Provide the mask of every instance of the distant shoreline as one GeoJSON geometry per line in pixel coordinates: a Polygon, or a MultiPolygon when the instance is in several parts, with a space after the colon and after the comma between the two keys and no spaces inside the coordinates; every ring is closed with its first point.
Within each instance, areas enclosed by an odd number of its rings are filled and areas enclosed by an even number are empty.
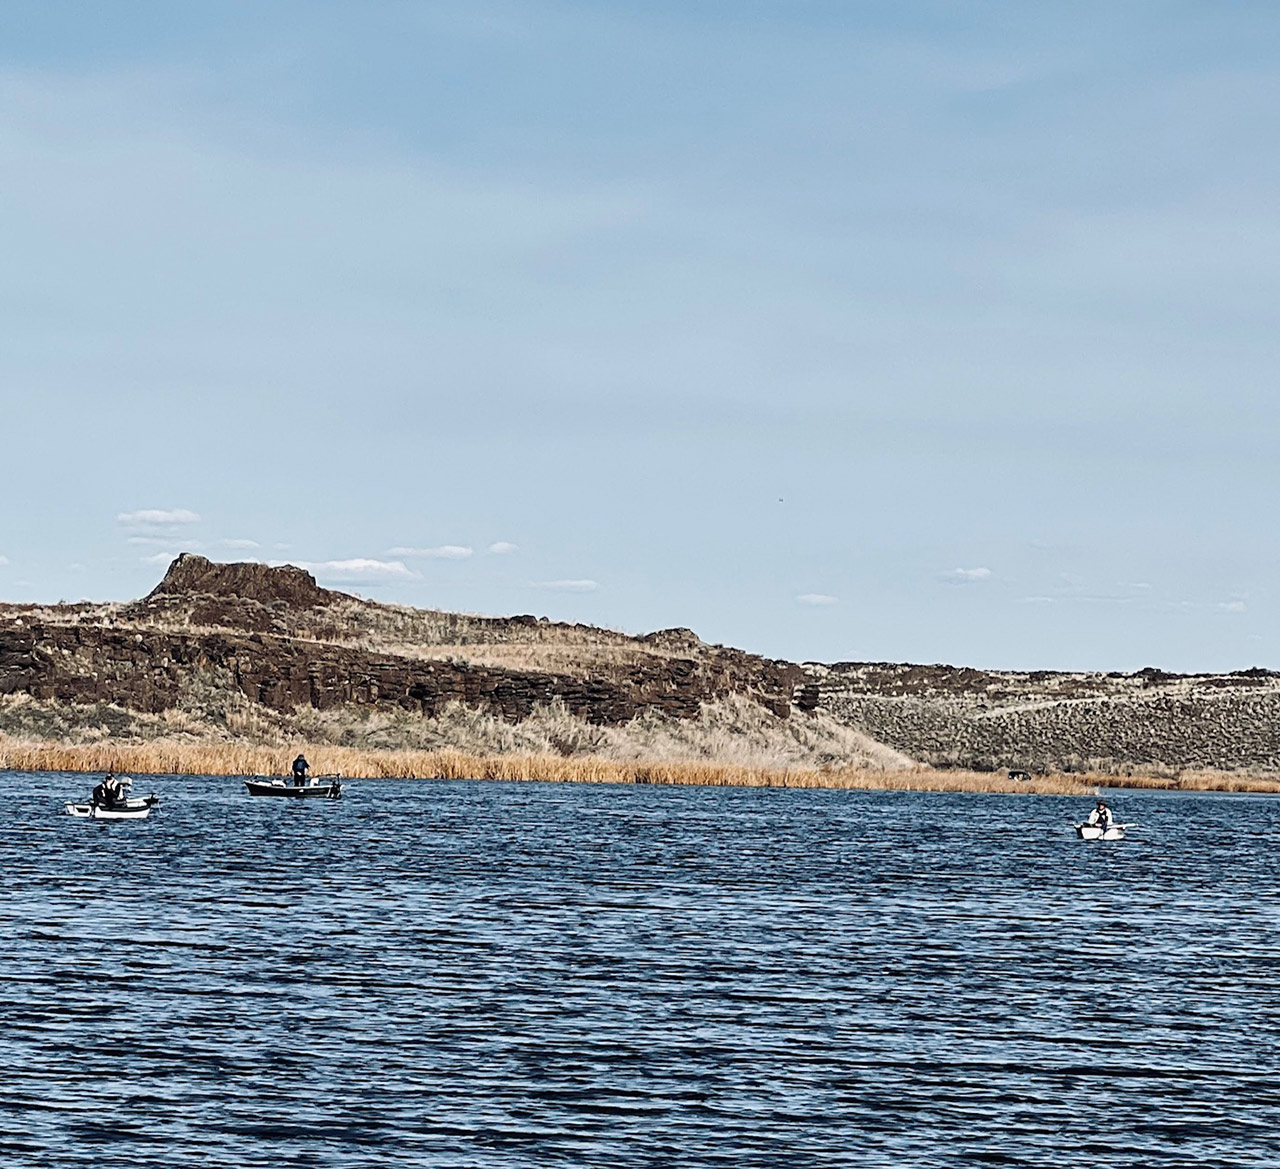
{"type": "Polygon", "coordinates": [[[197,743],[161,740],[137,743],[103,741],[86,745],[0,738],[0,770],[93,773],[105,772],[223,776],[286,775],[299,749],[308,757],[313,774],[340,774],[347,779],[485,780],[708,786],[723,786],[1074,795],[1091,796],[1101,788],[1280,793],[1280,777],[1209,771],[1187,771],[1176,777],[1054,772],[1017,781],[1002,773],[927,768],[884,770],[865,768],[767,768],[718,763],[712,760],[666,761],[621,761],[586,755],[562,756],[543,754],[480,755],[451,750],[376,749],[297,744],[281,747],[234,743],[197,743]]]}

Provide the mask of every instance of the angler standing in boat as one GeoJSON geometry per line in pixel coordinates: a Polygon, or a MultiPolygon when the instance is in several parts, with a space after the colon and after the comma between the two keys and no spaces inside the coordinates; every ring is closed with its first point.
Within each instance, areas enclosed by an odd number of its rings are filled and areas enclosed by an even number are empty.
{"type": "Polygon", "coordinates": [[[304,755],[300,753],[294,761],[292,765],[292,776],[294,784],[298,786],[305,786],[309,769],[309,765],[304,755]]]}

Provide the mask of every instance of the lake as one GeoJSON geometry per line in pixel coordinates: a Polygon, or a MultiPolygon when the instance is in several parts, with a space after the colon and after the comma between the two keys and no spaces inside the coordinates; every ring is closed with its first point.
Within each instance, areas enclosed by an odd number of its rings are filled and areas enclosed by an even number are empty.
{"type": "Polygon", "coordinates": [[[7,1166],[735,1166],[1274,1166],[1280,1163],[1280,799],[1118,791],[1111,801],[1120,819],[1141,825],[1124,843],[1078,842],[1069,826],[1090,804],[1074,798],[762,789],[354,781],[341,801],[251,800],[237,780],[194,777],[138,779],[133,794],[157,791],[163,803],[147,822],[91,822],[60,815],[64,799],[88,795],[88,777],[0,772],[14,815],[2,828],[0,1162],[7,1166]]]}

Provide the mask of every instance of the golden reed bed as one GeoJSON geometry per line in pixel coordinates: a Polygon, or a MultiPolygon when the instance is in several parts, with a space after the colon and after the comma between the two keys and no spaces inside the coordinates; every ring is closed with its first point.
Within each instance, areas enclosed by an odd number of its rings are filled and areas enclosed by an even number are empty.
{"type": "MultiPolygon", "coordinates": [[[[693,761],[655,762],[622,762],[589,756],[525,755],[476,755],[454,750],[416,751],[315,746],[303,748],[315,775],[340,773],[347,778],[374,778],[566,782],[989,792],[1032,794],[1090,795],[1100,787],[1114,787],[1280,793],[1280,779],[1215,772],[1186,772],[1175,778],[1089,774],[1053,774],[1015,782],[1002,774],[952,770],[794,769],[779,770],[693,761]]],[[[151,774],[285,775],[298,748],[221,743],[207,744],[159,740],[139,743],[104,742],[82,745],[19,740],[0,736],[0,769],[78,772],[131,772],[151,774]]]]}

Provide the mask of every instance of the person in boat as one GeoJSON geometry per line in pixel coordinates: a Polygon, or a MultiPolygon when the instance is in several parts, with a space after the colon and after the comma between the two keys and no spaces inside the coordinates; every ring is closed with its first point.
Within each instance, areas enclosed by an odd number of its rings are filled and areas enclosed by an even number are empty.
{"type": "Polygon", "coordinates": [[[292,772],[293,784],[300,786],[304,786],[306,782],[309,769],[309,765],[304,755],[300,753],[294,761],[292,765],[292,772]]]}
{"type": "Polygon", "coordinates": [[[1108,830],[1114,824],[1114,818],[1111,811],[1104,801],[1099,800],[1095,809],[1092,810],[1086,820],[1087,825],[1098,827],[1104,831],[1108,830]]]}
{"type": "Polygon", "coordinates": [[[96,806],[108,809],[114,808],[121,802],[123,790],[113,773],[108,772],[100,783],[93,790],[91,797],[92,803],[96,806]]]}

